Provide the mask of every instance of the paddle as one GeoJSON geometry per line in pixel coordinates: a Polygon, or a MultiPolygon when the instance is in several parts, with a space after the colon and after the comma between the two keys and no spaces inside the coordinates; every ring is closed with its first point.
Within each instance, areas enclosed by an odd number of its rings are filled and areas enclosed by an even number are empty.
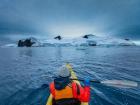
{"type": "MultiPolygon", "coordinates": [[[[102,81],[96,80],[90,80],[90,82],[94,83],[98,83],[103,84],[109,86],[123,88],[133,88],[138,87],[138,83],[133,81],[123,80],[106,80],[102,81]]],[[[84,81],[84,79],[70,79],[73,80],[84,81]]]]}
{"type": "MultiPolygon", "coordinates": [[[[124,80],[105,80],[101,81],[97,80],[90,80],[90,82],[95,83],[103,84],[109,86],[123,88],[134,88],[138,87],[138,83],[134,81],[124,80]]],[[[72,67],[69,63],[66,63],[66,68],[67,66],[69,70],[70,68],[71,73],[73,71],[74,71],[72,67]]],[[[84,79],[71,78],[71,80],[85,81],[84,80],[84,79]]],[[[73,72],[73,73],[74,73],[75,72],[73,72]]]]}
{"type": "MultiPolygon", "coordinates": [[[[106,80],[102,81],[96,80],[90,80],[90,82],[95,83],[103,84],[109,86],[120,88],[134,88],[138,87],[138,83],[133,81],[123,80],[106,80]]],[[[44,84],[40,87],[44,88],[48,87],[48,84],[44,84]]],[[[84,79],[70,79],[73,80],[84,81],[84,79]]]]}

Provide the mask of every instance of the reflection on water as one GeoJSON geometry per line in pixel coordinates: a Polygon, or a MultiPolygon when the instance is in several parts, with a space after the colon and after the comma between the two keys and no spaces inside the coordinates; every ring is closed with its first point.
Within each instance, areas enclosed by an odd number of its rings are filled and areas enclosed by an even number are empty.
{"type": "Polygon", "coordinates": [[[33,57],[32,56],[32,52],[33,54],[32,49],[33,48],[28,47],[30,48],[25,48],[27,47],[23,48],[19,48],[19,50],[18,48],[19,54],[20,57],[25,56],[33,57]]]}
{"type": "Polygon", "coordinates": [[[56,59],[57,57],[56,61],[59,61],[57,62],[61,61],[62,55],[62,48],[60,47],[56,47],[55,53],[56,59]]]}

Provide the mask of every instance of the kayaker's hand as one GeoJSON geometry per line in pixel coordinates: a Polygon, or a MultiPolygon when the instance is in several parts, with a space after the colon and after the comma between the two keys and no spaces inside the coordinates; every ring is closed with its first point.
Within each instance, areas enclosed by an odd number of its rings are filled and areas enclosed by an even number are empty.
{"type": "Polygon", "coordinates": [[[84,82],[85,87],[86,86],[90,86],[90,80],[89,79],[85,79],[84,82]]]}

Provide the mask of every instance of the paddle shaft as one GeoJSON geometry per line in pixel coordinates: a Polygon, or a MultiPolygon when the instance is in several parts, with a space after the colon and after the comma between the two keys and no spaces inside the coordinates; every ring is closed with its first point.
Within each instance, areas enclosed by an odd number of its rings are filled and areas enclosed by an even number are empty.
{"type": "MultiPolygon", "coordinates": [[[[98,83],[102,83],[100,81],[96,80],[90,80],[90,82],[98,83]]],[[[86,80],[80,79],[70,79],[73,80],[84,81],[86,80]]]]}

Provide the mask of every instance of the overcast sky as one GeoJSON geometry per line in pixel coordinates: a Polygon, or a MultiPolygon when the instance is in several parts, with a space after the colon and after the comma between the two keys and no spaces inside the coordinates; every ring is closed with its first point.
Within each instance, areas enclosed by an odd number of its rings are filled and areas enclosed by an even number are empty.
{"type": "Polygon", "coordinates": [[[77,36],[86,34],[90,34],[90,33],[98,35],[111,35],[121,37],[135,38],[133,39],[139,38],[140,40],[140,0],[0,0],[0,33],[1,35],[10,34],[27,34],[50,35],[56,35],[58,34],[66,36],[77,36]]]}

